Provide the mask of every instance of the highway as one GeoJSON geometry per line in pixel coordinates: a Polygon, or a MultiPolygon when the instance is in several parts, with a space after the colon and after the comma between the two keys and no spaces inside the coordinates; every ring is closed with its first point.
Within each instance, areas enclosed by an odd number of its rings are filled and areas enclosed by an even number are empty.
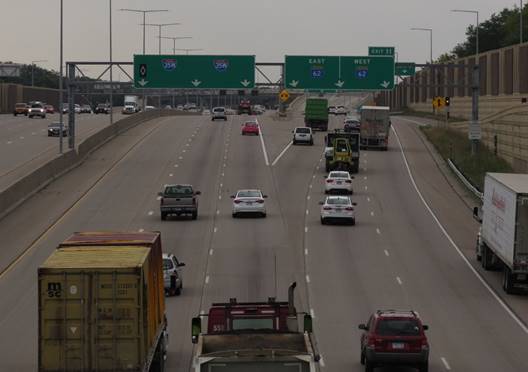
{"type": "MultiPolygon", "coordinates": [[[[461,201],[438,168],[412,122],[394,117],[389,152],[362,151],[360,173],[355,176],[353,200],[357,202],[357,226],[322,226],[319,221],[319,201],[323,201],[324,161],[322,157],[324,134],[316,133],[314,146],[289,146],[292,128],[304,125],[300,110],[286,120],[277,120],[271,113],[259,117],[263,136],[240,136],[240,127],[247,116],[229,116],[227,122],[212,122],[204,116],[160,118],[132,129],[92,154],[85,163],[40,192],[0,222],[0,233],[3,238],[0,254],[0,304],[1,370],[36,371],[37,359],[37,269],[59,243],[75,231],[102,230],[161,230],[164,249],[185,262],[183,295],[166,299],[170,338],[167,371],[189,371],[193,347],[190,334],[190,318],[208,309],[210,303],[236,297],[242,301],[264,300],[271,296],[286,300],[288,284],[297,280],[297,310],[312,312],[324,371],[361,371],[358,323],[364,323],[373,311],[382,308],[415,309],[430,328],[428,335],[431,346],[430,371],[528,371],[528,331],[522,322],[528,321],[528,302],[525,297],[501,294],[498,273],[484,273],[481,282],[473,253],[477,227],[467,206],[461,201]],[[157,193],[166,183],[190,183],[201,192],[198,220],[178,219],[160,220],[157,193]],[[255,187],[267,194],[267,218],[231,218],[231,196],[238,189],[255,187]]],[[[26,124],[13,124],[13,138],[31,135],[43,121],[36,119],[26,124]]],[[[339,127],[343,117],[332,118],[331,127],[339,127]]],[[[353,107],[361,98],[353,96],[348,104],[353,107]]],[[[92,126],[104,125],[100,122],[86,119],[92,126]]]]}
{"type": "MultiPolygon", "coordinates": [[[[24,175],[41,165],[59,152],[59,137],[47,137],[47,124],[59,121],[59,113],[54,114],[47,114],[45,119],[37,118],[30,119],[26,116],[0,115],[0,191],[24,175]]],[[[76,114],[77,143],[92,134],[110,124],[108,115],[76,114]]],[[[120,110],[115,110],[114,115],[114,122],[122,117],[120,110]]],[[[64,114],[64,123],[68,122],[68,115],[64,114]]],[[[67,150],[67,137],[64,137],[64,145],[67,150]]]]}

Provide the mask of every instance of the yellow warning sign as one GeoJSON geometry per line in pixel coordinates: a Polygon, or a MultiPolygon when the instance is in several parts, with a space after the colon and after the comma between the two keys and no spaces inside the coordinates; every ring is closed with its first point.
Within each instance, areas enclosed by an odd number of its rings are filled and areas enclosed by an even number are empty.
{"type": "Polygon", "coordinates": [[[446,105],[445,98],[443,97],[436,97],[434,98],[433,99],[432,104],[434,108],[441,108],[445,106],[446,105]]]}
{"type": "Polygon", "coordinates": [[[279,95],[279,99],[280,98],[282,102],[286,102],[289,99],[290,95],[288,91],[286,90],[282,90],[279,95]]]}

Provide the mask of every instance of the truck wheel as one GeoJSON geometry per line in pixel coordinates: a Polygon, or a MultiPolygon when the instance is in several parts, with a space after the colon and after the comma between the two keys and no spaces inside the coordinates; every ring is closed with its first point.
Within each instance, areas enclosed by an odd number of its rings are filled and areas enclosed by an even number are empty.
{"type": "Polygon", "coordinates": [[[504,264],[503,273],[503,287],[504,291],[508,294],[512,294],[515,292],[514,289],[514,280],[512,272],[511,274],[511,269],[505,265],[504,264]]]}
{"type": "Polygon", "coordinates": [[[370,362],[367,358],[365,361],[365,372],[374,372],[374,366],[372,362],[370,362]]]}
{"type": "Polygon", "coordinates": [[[491,270],[492,268],[492,259],[491,255],[492,253],[488,247],[484,244],[483,243],[482,250],[482,259],[481,264],[484,270],[491,270]]]}
{"type": "Polygon", "coordinates": [[[195,220],[196,220],[198,215],[197,212],[193,212],[192,215],[192,219],[195,220]]]}
{"type": "Polygon", "coordinates": [[[419,366],[419,372],[428,372],[428,362],[425,363],[419,366]]]}
{"type": "Polygon", "coordinates": [[[325,170],[327,173],[331,171],[330,166],[330,164],[328,160],[326,160],[325,165],[325,170]]]}
{"type": "Polygon", "coordinates": [[[355,173],[359,173],[359,159],[358,162],[356,162],[352,168],[352,172],[355,173]]]}
{"type": "Polygon", "coordinates": [[[320,220],[322,225],[325,225],[326,223],[325,219],[321,217],[321,219],[320,220]]]}

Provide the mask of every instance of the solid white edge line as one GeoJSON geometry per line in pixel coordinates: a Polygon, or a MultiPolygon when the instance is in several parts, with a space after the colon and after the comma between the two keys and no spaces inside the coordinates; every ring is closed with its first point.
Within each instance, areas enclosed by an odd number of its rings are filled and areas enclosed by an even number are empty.
{"type": "Polygon", "coordinates": [[[523,322],[509,307],[490,286],[484,279],[480,273],[474,268],[443,226],[435,214],[426,201],[419,189],[414,179],[399,137],[396,130],[391,126],[392,130],[394,133],[400,148],[401,154],[412,184],[420,199],[442,232],[449,242],[455,249],[470,270],[478,279],[481,283],[495,299],[500,305],[520,327],[522,331],[528,334],[528,327],[523,322]]]}
{"type": "Polygon", "coordinates": [[[272,163],[271,165],[273,166],[277,165],[276,164],[280,159],[287,151],[292,145],[293,143],[291,140],[287,145],[275,159],[272,163]]]}
{"type": "Polygon", "coordinates": [[[445,357],[442,357],[440,358],[442,362],[443,363],[446,370],[450,371],[451,369],[451,368],[445,357]]]}
{"type": "Polygon", "coordinates": [[[268,157],[266,148],[263,136],[262,128],[259,126],[260,131],[259,136],[263,153],[265,162],[265,165],[267,166],[271,165],[269,163],[269,159],[268,157]]]}

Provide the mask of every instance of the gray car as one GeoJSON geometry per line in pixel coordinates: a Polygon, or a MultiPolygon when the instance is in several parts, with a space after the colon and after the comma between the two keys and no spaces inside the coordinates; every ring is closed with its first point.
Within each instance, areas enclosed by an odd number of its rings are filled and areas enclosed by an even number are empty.
{"type": "Polygon", "coordinates": [[[218,120],[222,120],[227,121],[227,115],[226,111],[224,107],[214,107],[212,111],[212,121],[218,120]]]}
{"type": "Polygon", "coordinates": [[[171,296],[175,295],[179,296],[181,294],[183,287],[183,272],[182,267],[184,267],[186,263],[179,262],[177,258],[172,254],[168,254],[164,253],[163,256],[164,290],[167,296],[171,296]]]}
{"type": "Polygon", "coordinates": [[[172,215],[182,216],[183,215],[190,215],[194,221],[196,220],[198,215],[198,200],[196,196],[201,194],[200,191],[195,191],[191,185],[187,184],[172,184],[170,185],[165,185],[164,190],[158,194],[160,201],[160,208],[161,220],[166,220],[167,216],[172,215]]]}

